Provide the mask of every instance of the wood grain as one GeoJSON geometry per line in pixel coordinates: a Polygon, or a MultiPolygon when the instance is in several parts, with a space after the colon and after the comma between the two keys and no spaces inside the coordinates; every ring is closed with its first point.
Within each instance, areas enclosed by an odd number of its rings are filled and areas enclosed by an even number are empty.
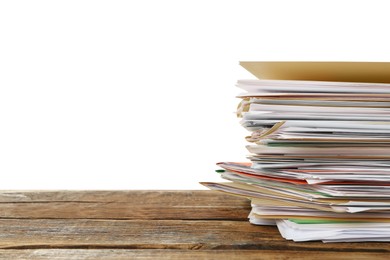
{"type": "Polygon", "coordinates": [[[248,200],[238,197],[228,195],[218,192],[206,190],[158,190],[154,191],[136,190],[123,191],[119,190],[115,191],[93,190],[80,191],[76,190],[70,190],[58,191],[54,190],[52,191],[0,191],[0,202],[86,202],[122,202],[131,203],[134,205],[144,205],[146,204],[152,206],[160,205],[162,203],[169,205],[181,205],[185,206],[200,205],[218,206],[233,205],[248,205],[248,200]]]}
{"type": "Polygon", "coordinates": [[[0,218],[24,218],[28,219],[51,218],[88,219],[210,219],[247,220],[249,206],[238,207],[230,206],[194,206],[177,206],[161,205],[153,207],[142,205],[133,205],[129,203],[76,203],[54,202],[52,203],[9,203],[5,204],[0,203],[0,218]]]}
{"type": "Polygon", "coordinates": [[[0,223],[0,248],[4,249],[33,248],[85,248],[158,249],[189,249],[193,250],[208,249],[245,249],[268,250],[295,250],[353,252],[390,252],[389,243],[351,243],[325,244],[320,242],[298,243],[287,241],[282,238],[276,228],[271,226],[254,226],[245,221],[218,221],[164,220],[83,220],[61,219],[27,220],[11,219],[7,220],[3,219],[0,223]]]}
{"type": "Polygon", "coordinates": [[[387,259],[390,252],[390,243],[340,243],[326,244],[319,242],[296,243],[282,239],[276,227],[268,226],[256,226],[249,224],[247,218],[250,208],[248,199],[235,197],[212,191],[1,191],[0,196],[0,259],[157,259],[256,259],[260,257],[264,259],[310,259],[314,258],[325,259],[387,259]]]}
{"type": "Polygon", "coordinates": [[[249,200],[207,191],[84,191],[61,191],[25,192],[16,191],[12,192],[0,192],[0,218],[18,218],[35,219],[40,218],[103,219],[215,219],[246,220],[250,209],[250,205],[249,200]]]}
{"type": "Polygon", "coordinates": [[[141,259],[167,259],[178,260],[209,259],[236,260],[243,259],[247,260],[262,259],[284,260],[288,259],[311,260],[309,259],[354,260],[379,259],[387,260],[389,256],[385,253],[370,253],[364,252],[357,254],[354,252],[345,252],[341,254],[336,254],[333,252],[313,252],[311,251],[303,253],[298,251],[277,251],[239,250],[157,250],[146,250],[140,249],[136,250],[128,249],[110,249],[106,250],[98,249],[28,249],[26,250],[0,250],[0,259],[36,260],[68,260],[72,259],[95,260],[105,260],[109,259],[116,260],[141,259]]]}

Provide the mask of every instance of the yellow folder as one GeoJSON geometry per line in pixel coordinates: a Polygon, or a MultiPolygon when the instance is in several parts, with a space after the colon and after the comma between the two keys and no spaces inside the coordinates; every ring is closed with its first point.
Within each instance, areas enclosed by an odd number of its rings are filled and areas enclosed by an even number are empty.
{"type": "Polygon", "coordinates": [[[282,80],[300,80],[323,81],[352,82],[388,83],[390,83],[390,62],[309,62],[297,62],[289,61],[285,62],[267,61],[251,62],[253,61],[243,61],[239,64],[259,79],[282,80]]]}

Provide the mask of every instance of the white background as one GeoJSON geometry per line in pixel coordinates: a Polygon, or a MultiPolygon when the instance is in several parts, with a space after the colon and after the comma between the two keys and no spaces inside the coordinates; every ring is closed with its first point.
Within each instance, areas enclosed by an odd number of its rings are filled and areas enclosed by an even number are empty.
{"type": "Polygon", "coordinates": [[[327,60],[356,61],[390,61],[390,44],[389,35],[390,19],[388,1],[297,1],[215,1],[151,0],[127,1],[16,1],[0,2],[0,189],[202,189],[198,181],[218,181],[215,163],[219,161],[243,161],[247,153],[244,140],[246,133],[233,114],[238,101],[235,97],[240,91],[234,85],[237,79],[254,78],[237,64],[241,60],[327,60]]]}

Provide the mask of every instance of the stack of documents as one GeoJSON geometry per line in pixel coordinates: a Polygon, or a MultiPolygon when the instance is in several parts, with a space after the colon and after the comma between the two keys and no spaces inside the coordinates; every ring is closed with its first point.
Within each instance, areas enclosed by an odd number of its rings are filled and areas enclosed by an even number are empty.
{"type": "Polygon", "coordinates": [[[275,63],[242,63],[243,66],[260,78],[263,72],[271,78],[256,80],[239,80],[237,86],[245,91],[240,96],[241,100],[236,113],[241,119],[241,123],[250,133],[247,137],[250,162],[241,163],[227,162],[217,163],[224,170],[218,170],[222,177],[230,182],[214,183],[203,183],[206,187],[251,199],[252,209],[249,218],[251,223],[261,225],[276,225],[284,238],[296,241],[320,240],[326,242],[390,241],[390,84],[383,82],[390,82],[390,63],[279,63],[280,67],[275,63]],[[297,73],[290,80],[285,78],[282,70],[289,66],[297,73]],[[309,74],[299,70],[300,66],[312,69],[309,74]],[[326,81],[322,80],[320,71],[324,71],[326,81]]]}

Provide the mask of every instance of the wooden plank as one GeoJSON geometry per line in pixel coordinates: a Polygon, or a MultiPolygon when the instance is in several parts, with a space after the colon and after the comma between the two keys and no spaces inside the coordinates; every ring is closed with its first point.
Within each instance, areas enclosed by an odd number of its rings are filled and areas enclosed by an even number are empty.
{"type": "Polygon", "coordinates": [[[279,256],[304,259],[301,252],[306,256],[333,259],[337,256],[347,259],[363,256],[369,258],[387,256],[390,251],[390,243],[348,243],[326,244],[319,242],[297,243],[284,240],[275,227],[249,225],[247,218],[250,208],[249,200],[209,191],[30,191],[1,191],[0,196],[0,249],[0,259],[64,259],[69,259],[69,254],[74,254],[75,259],[105,259],[109,258],[118,259],[140,258],[147,259],[192,259],[196,258],[231,259],[235,257],[258,258],[259,252],[264,259],[278,259],[279,256]]]}
{"type": "Polygon", "coordinates": [[[138,205],[133,205],[130,203],[84,203],[62,202],[53,202],[51,203],[0,203],[0,218],[11,218],[28,219],[47,218],[90,219],[187,219],[198,220],[205,219],[214,220],[218,219],[223,220],[247,220],[250,209],[249,205],[245,206],[194,206],[172,206],[161,204],[158,206],[150,206],[146,201],[144,206],[138,205]]]}
{"type": "Polygon", "coordinates": [[[272,259],[276,260],[295,259],[303,260],[316,259],[364,260],[367,259],[388,259],[388,253],[375,253],[361,252],[357,254],[354,252],[344,252],[340,253],[330,252],[314,252],[282,251],[233,250],[138,250],[116,249],[105,250],[99,249],[40,249],[14,250],[0,250],[0,259],[37,260],[59,260],[78,259],[89,260],[110,259],[114,260],[133,259],[171,259],[175,260],[190,259],[229,259],[233,260],[244,259],[248,260],[257,259],[272,259]]]}
{"type": "Polygon", "coordinates": [[[58,202],[96,202],[100,203],[105,202],[121,202],[130,203],[133,205],[143,205],[146,203],[149,205],[158,206],[162,203],[173,206],[193,206],[204,205],[215,206],[238,205],[244,206],[248,205],[248,200],[243,198],[227,195],[220,192],[205,190],[180,190],[172,191],[158,190],[154,191],[142,190],[120,191],[72,191],[67,190],[63,191],[0,191],[0,202],[58,202]]]}
{"type": "Polygon", "coordinates": [[[0,249],[48,249],[52,248],[75,249],[89,248],[100,249],[157,249],[208,250],[212,249],[225,250],[231,249],[240,250],[276,250],[340,252],[351,252],[390,253],[390,243],[348,243],[326,244],[319,242],[297,243],[284,240],[275,227],[263,226],[254,226],[245,221],[200,221],[178,220],[76,220],[69,219],[65,220],[55,219],[38,220],[1,219],[0,224],[0,249]]]}
{"type": "Polygon", "coordinates": [[[29,218],[33,219],[40,218],[71,218],[76,219],[80,218],[95,219],[217,219],[246,220],[250,209],[250,205],[249,200],[232,196],[225,195],[221,193],[208,191],[73,191],[62,191],[22,192],[18,191],[12,192],[3,192],[0,192],[0,218],[29,218]]]}

